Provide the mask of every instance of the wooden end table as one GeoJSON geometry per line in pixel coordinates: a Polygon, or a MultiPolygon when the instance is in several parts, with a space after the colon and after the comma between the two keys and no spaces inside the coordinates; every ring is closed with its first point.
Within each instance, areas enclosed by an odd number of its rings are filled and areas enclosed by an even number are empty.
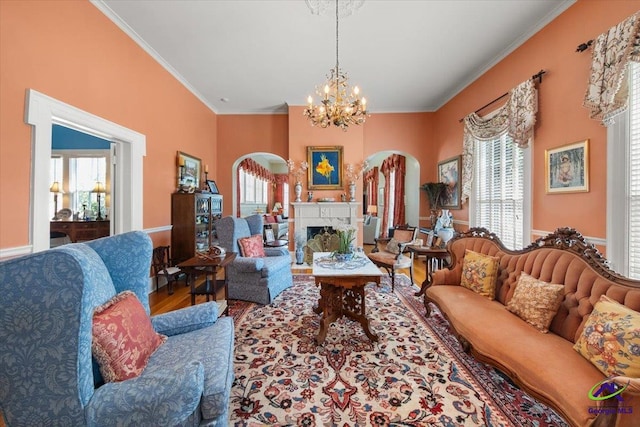
{"type": "Polygon", "coordinates": [[[220,289],[224,288],[224,306],[223,314],[227,314],[228,308],[226,301],[228,299],[227,276],[225,268],[225,278],[221,280],[216,279],[217,274],[220,269],[224,268],[236,258],[237,254],[233,252],[227,252],[225,256],[215,257],[204,254],[199,254],[177,265],[177,267],[184,271],[187,275],[187,281],[190,285],[191,305],[195,305],[195,301],[196,295],[205,295],[208,302],[211,295],[213,297],[213,301],[217,301],[217,293],[220,289]],[[205,274],[205,279],[203,283],[198,286],[195,285],[196,277],[201,274],[205,274]]]}
{"type": "Polygon", "coordinates": [[[420,290],[414,296],[419,296],[423,295],[427,288],[432,272],[433,272],[448,265],[449,259],[449,254],[446,249],[428,247],[426,246],[409,245],[405,248],[417,256],[425,256],[426,272],[426,277],[421,286],[420,290]]]}
{"type": "Polygon", "coordinates": [[[369,321],[366,315],[365,286],[369,283],[380,283],[381,272],[363,253],[349,264],[334,262],[330,260],[330,252],[314,252],[313,257],[313,273],[316,285],[320,287],[320,296],[317,307],[314,312],[322,315],[320,326],[316,341],[319,345],[323,343],[331,323],[344,316],[360,323],[366,336],[372,341],[377,341],[379,337],[370,330],[369,321]]]}

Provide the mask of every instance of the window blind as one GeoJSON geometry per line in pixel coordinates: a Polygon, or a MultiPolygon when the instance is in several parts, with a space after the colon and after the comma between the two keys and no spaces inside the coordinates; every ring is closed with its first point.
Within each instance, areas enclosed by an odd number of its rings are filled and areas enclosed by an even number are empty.
{"type": "Polygon", "coordinates": [[[510,137],[504,135],[499,138],[487,141],[475,140],[474,153],[475,164],[474,179],[474,225],[486,228],[497,235],[507,247],[514,249],[523,248],[524,238],[523,234],[524,224],[524,157],[523,150],[517,148],[510,137]]]}
{"type": "Polygon", "coordinates": [[[628,168],[629,173],[628,180],[628,198],[627,202],[629,207],[628,223],[626,228],[628,233],[628,256],[629,276],[633,278],[640,279],[640,64],[632,62],[629,67],[629,119],[628,168]]]}

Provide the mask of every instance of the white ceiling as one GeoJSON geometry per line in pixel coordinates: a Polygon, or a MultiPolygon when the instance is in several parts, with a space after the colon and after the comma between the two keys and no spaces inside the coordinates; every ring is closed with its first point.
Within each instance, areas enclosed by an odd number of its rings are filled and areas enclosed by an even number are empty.
{"type": "MultiPolygon", "coordinates": [[[[132,37],[217,114],[233,114],[287,112],[286,105],[305,105],[308,94],[314,95],[315,86],[323,86],[329,69],[335,67],[335,10],[332,6],[326,15],[313,15],[304,0],[93,0],[94,4],[132,37]]],[[[357,84],[366,98],[371,112],[414,112],[435,111],[575,2],[568,0],[367,0],[353,15],[340,18],[340,67],[348,73],[351,84],[357,84]]],[[[540,70],[531,69],[531,76],[540,70]]]]}

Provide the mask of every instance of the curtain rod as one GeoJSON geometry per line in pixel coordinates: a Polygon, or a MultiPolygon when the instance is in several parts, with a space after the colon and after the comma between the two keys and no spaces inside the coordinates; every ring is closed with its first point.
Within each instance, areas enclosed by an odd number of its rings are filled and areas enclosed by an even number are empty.
{"type": "Polygon", "coordinates": [[[576,51],[577,52],[583,52],[586,50],[593,44],[594,41],[595,40],[591,39],[577,46],[576,51]]]}
{"type": "MultiPolygon", "coordinates": [[[[483,106],[474,111],[474,113],[477,113],[490,105],[491,105],[496,102],[503,98],[509,94],[509,92],[506,92],[483,106]]],[[[540,71],[532,76],[531,79],[535,80],[537,79],[539,84],[542,83],[542,76],[547,73],[546,72],[545,70],[540,70],[540,71]]],[[[464,118],[460,118],[458,122],[463,122],[464,118]]]]}

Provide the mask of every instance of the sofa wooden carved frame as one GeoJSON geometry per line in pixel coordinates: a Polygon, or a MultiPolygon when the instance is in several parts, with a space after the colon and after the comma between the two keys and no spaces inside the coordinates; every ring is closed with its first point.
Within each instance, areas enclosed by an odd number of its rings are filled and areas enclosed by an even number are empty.
{"type": "MultiPolygon", "coordinates": [[[[598,275],[615,285],[619,285],[633,291],[640,290],[640,280],[631,279],[621,275],[609,268],[608,262],[596,248],[585,240],[581,233],[571,227],[558,228],[555,232],[538,239],[523,249],[513,250],[506,248],[497,235],[484,228],[472,228],[465,232],[460,233],[448,242],[447,249],[451,257],[448,269],[454,268],[458,261],[455,254],[450,250],[453,243],[458,240],[470,237],[484,239],[493,242],[501,253],[505,255],[525,255],[544,248],[556,249],[568,252],[578,256],[598,275]]],[[[469,341],[457,331],[450,322],[452,332],[461,344],[465,352],[472,354],[476,359],[494,366],[506,374],[520,387],[525,386],[519,380],[518,373],[494,359],[475,351],[469,341]]],[[[616,414],[612,414],[601,414],[596,417],[591,427],[616,426],[616,414]]],[[[437,306],[435,302],[430,300],[425,292],[424,301],[427,317],[431,316],[430,302],[437,306]]],[[[536,393],[526,390],[540,400],[558,409],[554,403],[536,393]]],[[[617,407],[617,399],[609,399],[604,401],[606,406],[617,407]]],[[[429,274],[427,288],[432,287],[435,271],[429,274]]],[[[441,313],[449,321],[445,313],[441,313]]]]}

